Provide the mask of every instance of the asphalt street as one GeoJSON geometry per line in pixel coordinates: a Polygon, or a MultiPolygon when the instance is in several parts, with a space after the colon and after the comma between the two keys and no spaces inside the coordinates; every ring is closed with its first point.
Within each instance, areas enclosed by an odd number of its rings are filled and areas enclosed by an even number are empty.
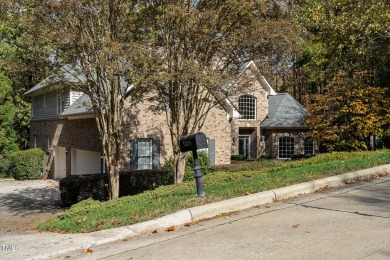
{"type": "Polygon", "coordinates": [[[80,251],[62,256],[56,259],[235,259],[390,259],[390,176],[365,182],[349,185],[345,187],[307,195],[290,200],[282,201],[249,209],[181,228],[171,232],[154,233],[131,239],[96,247],[88,251],[80,251]]]}

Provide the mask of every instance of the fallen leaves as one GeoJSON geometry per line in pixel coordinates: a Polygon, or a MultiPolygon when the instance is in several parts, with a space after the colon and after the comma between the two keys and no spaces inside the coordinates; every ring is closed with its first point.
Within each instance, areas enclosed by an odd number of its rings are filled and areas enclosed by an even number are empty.
{"type": "Polygon", "coordinates": [[[167,231],[169,232],[176,231],[177,227],[176,229],[176,226],[172,226],[168,228],[167,231]]]}
{"type": "Polygon", "coordinates": [[[333,189],[334,188],[328,185],[325,186],[320,188],[316,190],[315,189],[315,193],[318,193],[333,189]]]}
{"type": "Polygon", "coordinates": [[[90,248],[88,248],[85,253],[89,254],[93,253],[93,250],[90,248]]]}
{"type": "Polygon", "coordinates": [[[355,179],[345,181],[345,184],[355,184],[370,180],[371,180],[383,177],[390,175],[390,173],[388,172],[384,172],[382,173],[378,173],[365,177],[359,177],[355,179]]]}

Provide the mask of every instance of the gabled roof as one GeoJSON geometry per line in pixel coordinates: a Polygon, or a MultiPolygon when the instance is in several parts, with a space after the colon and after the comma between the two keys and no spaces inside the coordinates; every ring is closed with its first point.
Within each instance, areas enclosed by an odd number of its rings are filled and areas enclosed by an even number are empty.
{"type": "Polygon", "coordinates": [[[90,116],[94,115],[94,112],[92,107],[90,98],[85,94],[82,95],[82,96],[78,98],[75,102],[66,109],[64,111],[61,115],[61,117],[75,117],[86,116],[90,116]]]}
{"type": "Polygon", "coordinates": [[[269,95],[276,95],[276,93],[274,89],[273,89],[265,78],[266,77],[262,76],[260,71],[256,65],[253,61],[248,61],[244,63],[238,68],[238,75],[227,81],[223,87],[222,85],[222,89],[228,90],[231,86],[235,84],[235,83],[245,71],[250,70],[262,87],[268,94],[269,95]]]}
{"type": "MultiPolygon", "coordinates": [[[[238,75],[233,78],[227,82],[223,87],[222,85],[222,89],[228,90],[232,85],[234,85],[243,73],[248,70],[254,75],[256,79],[260,84],[263,89],[267,92],[268,96],[275,95],[277,95],[275,91],[270,85],[265,78],[261,75],[260,71],[256,65],[253,61],[249,61],[244,63],[238,68],[238,75]]],[[[218,100],[224,100],[224,107],[227,111],[231,119],[232,118],[239,118],[240,114],[237,109],[229,99],[225,97],[220,93],[214,93],[214,94],[218,100]]]]}
{"type": "Polygon", "coordinates": [[[304,122],[305,119],[308,115],[307,110],[296,100],[292,96],[287,93],[281,93],[273,96],[269,96],[269,111],[268,115],[265,120],[261,124],[261,128],[307,128],[304,122]]]}
{"type": "Polygon", "coordinates": [[[43,91],[48,87],[59,83],[66,82],[76,84],[83,84],[87,81],[86,80],[85,76],[79,73],[77,73],[77,69],[75,66],[69,65],[65,65],[61,67],[57,73],[51,75],[45,79],[40,82],[32,88],[23,94],[26,96],[34,96],[39,94],[43,91]]]}
{"type": "MultiPolygon", "coordinates": [[[[54,73],[23,94],[26,96],[35,96],[40,94],[45,91],[49,87],[54,85],[58,85],[60,83],[65,83],[77,85],[81,85],[87,83],[86,77],[83,73],[79,65],[74,65],[66,64],[61,67],[56,73],[54,73]]],[[[121,93],[125,93],[131,89],[132,87],[125,78],[121,77],[120,82],[121,93]]]]}

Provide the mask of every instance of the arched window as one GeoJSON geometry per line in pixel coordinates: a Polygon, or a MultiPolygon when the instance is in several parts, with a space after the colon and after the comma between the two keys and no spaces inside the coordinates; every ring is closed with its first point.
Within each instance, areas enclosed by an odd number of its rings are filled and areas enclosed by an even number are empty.
{"type": "Polygon", "coordinates": [[[314,153],[314,143],[312,139],[310,138],[306,138],[304,141],[304,153],[309,155],[313,155],[314,153]]]}
{"type": "Polygon", "coordinates": [[[239,97],[239,112],[241,115],[240,119],[256,119],[256,99],[254,96],[248,95],[243,95],[239,97]]]}
{"type": "Polygon", "coordinates": [[[294,138],[288,137],[282,137],[280,138],[279,139],[278,159],[287,159],[291,158],[294,153],[294,138]]]}

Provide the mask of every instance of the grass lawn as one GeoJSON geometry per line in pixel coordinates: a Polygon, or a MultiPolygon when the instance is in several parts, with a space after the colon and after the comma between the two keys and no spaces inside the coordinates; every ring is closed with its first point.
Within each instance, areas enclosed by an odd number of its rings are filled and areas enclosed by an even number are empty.
{"type": "Polygon", "coordinates": [[[74,205],[60,216],[48,219],[39,225],[38,229],[60,232],[89,232],[133,224],[166,215],[183,209],[236,197],[304,182],[357,170],[390,163],[390,150],[382,150],[373,152],[344,152],[318,155],[309,159],[291,162],[259,161],[237,165],[232,165],[230,171],[227,166],[224,171],[215,172],[204,177],[206,197],[202,199],[197,198],[195,181],[187,182],[180,184],[160,187],[152,191],[147,191],[141,194],[119,198],[115,200],[104,202],[95,201],[91,199],[86,200],[74,205]]]}

